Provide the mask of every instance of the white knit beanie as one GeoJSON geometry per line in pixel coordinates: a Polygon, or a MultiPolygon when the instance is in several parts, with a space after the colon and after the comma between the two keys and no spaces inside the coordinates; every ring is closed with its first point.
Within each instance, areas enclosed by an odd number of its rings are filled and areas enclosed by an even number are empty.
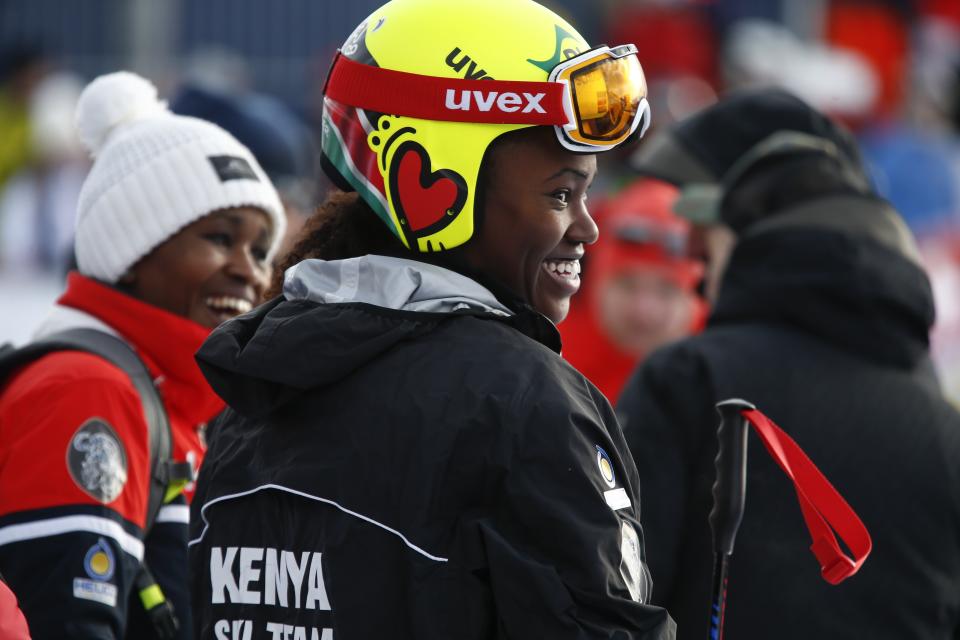
{"type": "Polygon", "coordinates": [[[110,283],[116,282],[129,268],[188,224],[216,210],[247,206],[262,209],[272,221],[272,239],[268,258],[272,259],[284,235],[286,218],[276,190],[249,150],[222,128],[200,119],[175,115],[157,97],[157,90],[148,80],[129,72],[116,72],[96,78],[81,93],[76,112],[77,133],[95,161],[82,187],[77,212],[75,248],[80,273],[110,283]]]}

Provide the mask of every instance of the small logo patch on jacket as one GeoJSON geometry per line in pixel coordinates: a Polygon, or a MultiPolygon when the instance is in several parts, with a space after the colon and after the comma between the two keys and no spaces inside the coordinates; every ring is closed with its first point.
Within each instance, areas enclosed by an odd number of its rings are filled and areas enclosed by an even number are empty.
{"type": "Polygon", "coordinates": [[[214,169],[222,182],[226,182],[231,180],[246,179],[259,181],[258,177],[248,161],[244,158],[236,156],[210,156],[209,158],[214,169]]]}
{"type": "Polygon", "coordinates": [[[616,480],[613,465],[609,456],[603,448],[598,445],[596,445],[597,462],[600,473],[604,481],[610,488],[614,488],[616,485],[616,480]]]}
{"type": "Polygon", "coordinates": [[[115,500],[123,490],[127,479],[127,460],[124,448],[112,427],[100,418],[91,418],[82,424],[71,440],[68,446],[66,460],[69,474],[79,488],[92,497],[102,503],[107,504],[115,500]]]}
{"type": "Polygon", "coordinates": [[[108,580],[113,576],[116,562],[113,552],[106,540],[101,537],[86,553],[84,561],[84,568],[88,576],[92,579],[102,581],[108,580]]]}
{"type": "Polygon", "coordinates": [[[73,581],[73,597],[101,603],[114,608],[117,601],[118,587],[108,581],[114,576],[116,564],[115,556],[108,542],[102,536],[96,543],[89,548],[84,558],[83,567],[89,578],[76,577],[73,581]]]}

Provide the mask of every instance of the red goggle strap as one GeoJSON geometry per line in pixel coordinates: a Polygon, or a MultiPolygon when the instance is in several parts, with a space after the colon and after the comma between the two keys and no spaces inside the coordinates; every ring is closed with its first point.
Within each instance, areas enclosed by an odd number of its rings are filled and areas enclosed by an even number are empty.
{"type": "Polygon", "coordinates": [[[344,104],[380,113],[432,120],[500,124],[563,125],[568,122],[563,105],[563,98],[566,87],[563,83],[491,80],[473,80],[429,76],[386,69],[358,63],[338,53],[327,80],[324,95],[344,104]]]}
{"type": "Polygon", "coordinates": [[[822,577],[828,582],[835,585],[857,572],[872,549],[872,541],[866,528],[855,512],[801,449],[794,440],[758,410],[743,410],[742,415],[754,428],[769,453],[793,483],[805,522],[812,540],[811,550],[820,564],[822,577]],[[841,549],[834,531],[838,534],[855,557],[849,557],[841,549]]]}

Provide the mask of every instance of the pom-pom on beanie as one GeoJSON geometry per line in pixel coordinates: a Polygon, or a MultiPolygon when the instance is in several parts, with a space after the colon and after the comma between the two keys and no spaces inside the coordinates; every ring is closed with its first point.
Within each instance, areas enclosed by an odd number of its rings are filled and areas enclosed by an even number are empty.
{"type": "Polygon", "coordinates": [[[157,90],[148,80],[129,72],[117,72],[98,77],[85,88],[77,104],[76,121],[79,136],[95,162],[81,189],[77,213],[75,249],[80,273],[113,284],[144,256],[189,224],[217,210],[247,206],[262,209],[271,219],[271,244],[268,259],[272,259],[284,235],[286,218],[276,190],[249,150],[223,129],[201,119],[175,115],[157,97],[157,90]]]}

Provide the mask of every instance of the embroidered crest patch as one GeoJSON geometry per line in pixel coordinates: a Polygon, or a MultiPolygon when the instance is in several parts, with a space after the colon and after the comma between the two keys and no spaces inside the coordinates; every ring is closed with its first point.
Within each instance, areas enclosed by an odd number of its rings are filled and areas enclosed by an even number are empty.
{"type": "Polygon", "coordinates": [[[89,418],[75,433],[68,446],[66,458],[67,467],[71,477],[79,488],[95,499],[104,504],[114,501],[122,491],[127,479],[127,460],[124,448],[112,427],[101,418],[89,418]]]}
{"type": "Polygon", "coordinates": [[[113,551],[107,541],[101,537],[96,543],[89,548],[84,557],[83,568],[89,578],[76,577],[73,581],[73,595],[77,598],[94,601],[114,608],[117,602],[118,586],[109,582],[116,572],[116,559],[113,551]]]}
{"type": "Polygon", "coordinates": [[[85,555],[84,564],[84,568],[87,574],[91,579],[103,581],[109,580],[114,574],[116,562],[113,552],[108,543],[103,538],[99,538],[98,542],[91,546],[85,555]]]}

